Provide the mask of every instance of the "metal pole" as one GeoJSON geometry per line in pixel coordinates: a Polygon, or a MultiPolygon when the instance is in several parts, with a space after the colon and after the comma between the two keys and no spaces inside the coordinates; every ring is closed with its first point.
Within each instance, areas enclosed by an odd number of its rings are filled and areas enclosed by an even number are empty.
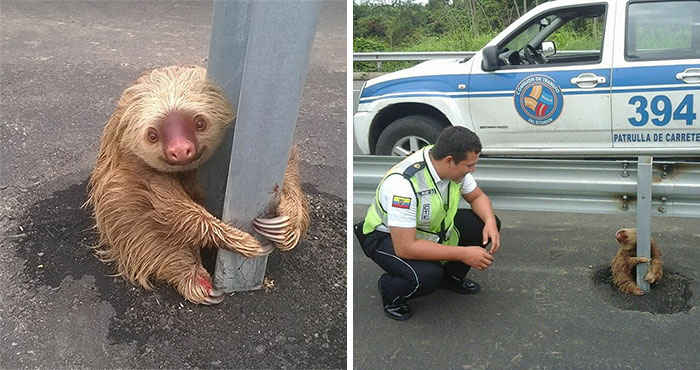
{"type": "MultiPolygon", "coordinates": [[[[652,191],[652,164],[653,158],[648,156],[638,156],[637,187],[637,256],[650,258],[650,238],[652,191]]],[[[649,283],[644,278],[647,272],[649,263],[637,264],[637,277],[636,275],[637,284],[644,292],[648,292],[650,289],[649,283]]]]}
{"type": "MultiPolygon", "coordinates": [[[[213,213],[219,210],[223,221],[252,234],[252,219],[265,213],[277,189],[281,188],[289,152],[292,142],[321,1],[215,1],[208,76],[220,86],[237,110],[236,124],[199,178],[206,186],[208,202],[204,205],[213,213]]],[[[249,259],[237,254],[219,249],[217,256],[214,283],[216,287],[227,292],[259,289],[262,285],[267,260],[266,256],[249,259]]]]}

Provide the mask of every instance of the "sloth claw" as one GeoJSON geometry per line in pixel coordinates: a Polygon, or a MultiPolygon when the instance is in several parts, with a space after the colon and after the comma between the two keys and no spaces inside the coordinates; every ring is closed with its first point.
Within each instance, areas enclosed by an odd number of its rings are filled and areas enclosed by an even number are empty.
{"type": "Polygon", "coordinates": [[[207,305],[214,305],[223,302],[224,298],[223,291],[222,294],[220,296],[216,297],[215,297],[211,295],[209,297],[205,298],[202,304],[207,305]]]}
{"type": "Polygon", "coordinates": [[[265,256],[271,254],[274,249],[272,243],[264,243],[266,244],[262,244],[260,250],[259,248],[259,252],[258,256],[265,256]]]}
{"type": "Polygon", "coordinates": [[[271,219],[267,219],[257,218],[253,220],[253,224],[256,231],[270,240],[275,242],[282,243],[287,241],[288,229],[291,224],[290,220],[288,216],[281,216],[271,219]]]}
{"type": "Polygon", "coordinates": [[[261,227],[266,228],[277,229],[285,227],[290,225],[290,220],[288,216],[284,215],[269,219],[267,219],[258,217],[253,220],[253,223],[261,227]]]}
{"type": "Polygon", "coordinates": [[[279,249],[284,251],[294,248],[300,239],[300,233],[296,229],[292,227],[292,223],[289,217],[284,215],[269,219],[257,218],[253,220],[253,224],[254,228],[258,233],[276,244],[279,249]]]}
{"type": "Polygon", "coordinates": [[[206,292],[207,295],[201,303],[205,305],[213,305],[221,303],[225,299],[224,291],[220,290],[214,289],[210,281],[206,278],[200,275],[201,276],[197,276],[197,280],[201,286],[206,292]]]}
{"type": "Polygon", "coordinates": [[[255,229],[258,233],[262,235],[268,239],[275,242],[284,242],[286,238],[286,234],[282,231],[278,231],[277,233],[271,233],[264,229],[261,229],[257,227],[255,227],[255,229]]]}

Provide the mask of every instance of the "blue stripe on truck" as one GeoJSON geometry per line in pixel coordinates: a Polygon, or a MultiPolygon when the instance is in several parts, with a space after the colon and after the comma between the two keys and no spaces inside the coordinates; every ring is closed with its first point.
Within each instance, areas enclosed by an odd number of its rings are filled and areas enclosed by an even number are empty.
{"type": "MultiPolygon", "coordinates": [[[[557,82],[562,89],[579,88],[570,82],[571,78],[582,73],[592,73],[606,77],[606,82],[598,87],[610,87],[610,73],[608,69],[593,69],[544,72],[525,72],[467,75],[439,75],[404,78],[384,82],[365,88],[360,99],[360,103],[367,103],[375,100],[404,97],[415,97],[444,96],[454,98],[484,98],[512,96],[513,90],[517,83],[529,75],[542,74],[547,75],[557,82]],[[456,87],[460,84],[468,85],[468,89],[460,90],[456,87]],[[382,96],[397,93],[411,93],[406,95],[394,96],[382,96]]],[[[700,85],[689,85],[675,78],[676,74],[688,68],[700,68],[699,64],[689,64],[685,65],[635,67],[614,69],[612,74],[615,91],[612,93],[649,92],[675,90],[700,90],[700,85]],[[653,87],[659,85],[672,85],[668,87],[653,87]]],[[[608,94],[609,90],[605,89],[592,91],[583,89],[572,91],[564,91],[563,95],[598,94],[608,94]]]]}

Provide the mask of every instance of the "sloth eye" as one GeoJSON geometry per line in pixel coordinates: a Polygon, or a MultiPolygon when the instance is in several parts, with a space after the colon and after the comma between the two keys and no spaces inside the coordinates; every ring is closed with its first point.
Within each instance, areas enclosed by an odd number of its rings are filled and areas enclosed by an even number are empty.
{"type": "Polygon", "coordinates": [[[158,141],[158,137],[157,133],[154,129],[150,129],[147,134],[147,139],[148,137],[149,142],[154,143],[158,141]]]}
{"type": "Polygon", "coordinates": [[[201,131],[205,129],[206,127],[206,121],[205,121],[201,118],[197,118],[195,122],[195,126],[196,130],[201,131]]]}

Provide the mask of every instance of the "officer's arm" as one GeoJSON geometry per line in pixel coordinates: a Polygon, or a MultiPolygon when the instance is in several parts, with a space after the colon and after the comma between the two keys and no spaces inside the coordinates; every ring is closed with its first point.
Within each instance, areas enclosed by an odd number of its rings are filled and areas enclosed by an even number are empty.
{"type": "Polygon", "coordinates": [[[491,239],[492,243],[490,251],[491,254],[495,253],[500,247],[500,235],[497,226],[492,204],[487,195],[477,186],[472,192],[462,195],[465,200],[469,202],[474,213],[481,218],[485,225],[482,233],[483,235],[483,245],[487,244],[489,239],[491,239]]]}
{"type": "Polygon", "coordinates": [[[460,247],[448,246],[421,239],[416,239],[416,228],[411,228],[389,227],[396,256],[406,259],[437,261],[460,261],[466,264],[481,270],[486,269],[494,260],[493,256],[489,254],[481,247],[460,247]]]}

